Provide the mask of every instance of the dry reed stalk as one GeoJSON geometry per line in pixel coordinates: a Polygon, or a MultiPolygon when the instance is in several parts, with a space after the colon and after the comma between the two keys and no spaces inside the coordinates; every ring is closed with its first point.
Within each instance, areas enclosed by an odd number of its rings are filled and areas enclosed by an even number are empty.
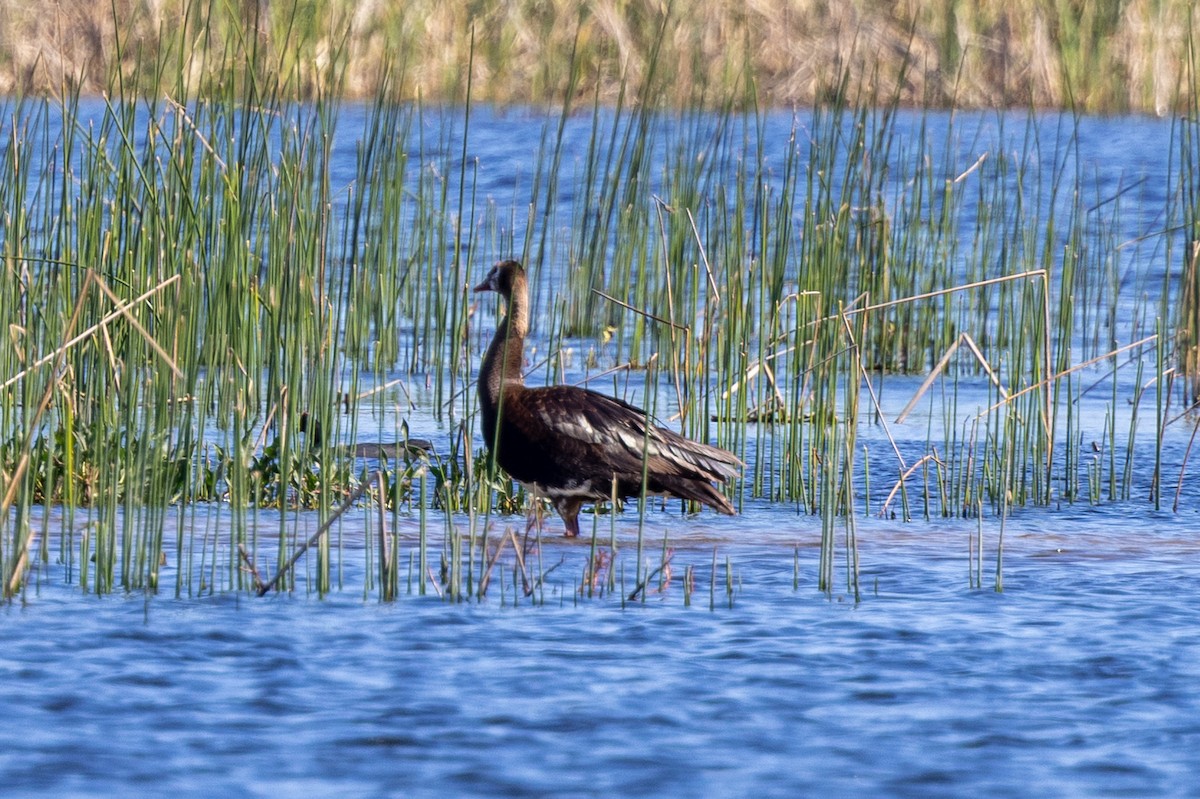
{"type": "Polygon", "coordinates": [[[68,0],[55,4],[51,14],[16,0],[1,0],[0,37],[15,44],[0,61],[0,91],[104,91],[115,71],[147,95],[172,90],[174,82],[201,87],[220,73],[223,49],[255,47],[252,69],[283,81],[291,94],[308,97],[340,90],[354,97],[372,97],[386,84],[405,96],[431,101],[460,100],[470,50],[478,50],[470,77],[475,97],[492,102],[537,102],[557,95],[617,102],[625,85],[636,97],[643,83],[655,81],[674,104],[685,104],[706,93],[735,95],[751,82],[762,102],[785,106],[823,101],[832,73],[845,73],[853,84],[876,96],[898,96],[905,105],[1069,107],[1093,111],[1140,111],[1162,115],[1180,106],[1179,88],[1194,80],[1186,46],[1189,29],[1200,27],[1200,8],[1188,0],[1136,0],[1063,6],[1030,0],[931,3],[842,3],[831,0],[757,0],[744,4],[704,0],[683,4],[650,0],[541,3],[526,1],[484,4],[419,0],[400,4],[333,0],[321,14],[301,17],[294,3],[178,4],[68,0]],[[173,70],[140,74],[135,68],[138,57],[170,60],[173,70]],[[471,44],[471,30],[488,30],[487,42],[471,44]],[[331,77],[328,67],[336,59],[340,72],[331,77]]]}
{"type": "Polygon", "coordinates": [[[318,529],[279,569],[273,578],[258,589],[257,596],[263,596],[275,586],[284,574],[290,570],[304,553],[318,542],[332,526],[370,487],[375,478],[373,474],[359,485],[355,491],[351,493],[343,503],[318,529]]]}
{"type": "Polygon", "coordinates": [[[1010,395],[977,414],[976,418],[981,418],[1032,391],[1049,386],[1061,378],[1132,349],[1148,344],[1157,340],[1158,334],[1153,334],[1080,363],[1050,376],[1010,395]]]}
{"type": "Polygon", "coordinates": [[[941,464],[941,462],[934,453],[927,453],[915,462],[905,471],[900,476],[889,493],[878,514],[880,518],[886,517],[890,505],[896,494],[901,488],[907,479],[919,468],[924,464],[931,461],[941,464]]]}
{"type": "Polygon", "coordinates": [[[256,590],[261,590],[264,584],[256,567],[253,563],[244,544],[238,543],[238,552],[241,559],[245,565],[245,571],[251,575],[256,590]]]}
{"type": "MultiPolygon", "coordinates": [[[[0,384],[0,389],[4,389],[17,382],[38,367],[60,358],[72,347],[106,328],[107,324],[120,316],[128,314],[129,309],[144,302],[167,287],[180,280],[181,276],[177,274],[168,278],[136,298],[127,302],[118,302],[116,309],[105,315],[98,322],[62,344],[57,348],[28,367],[0,384]]],[[[177,374],[178,370],[167,354],[163,351],[162,356],[177,374]]],[[[94,273],[88,270],[88,281],[93,279],[94,273]]],[[[81,299],[85,292],[81,291],[81,299]]]]}
{"type": "Polygon", "coordinates": [[[653,314],[614,297],[593,287],[590,291],[601,298],[624,308],[634,313],[674,329],[682,330],[688,332],[689,328],[659,316],[653,314]]]}
{"type": "Polygon", "coordinates": [[[847,335],[850,339],[852,348],[855,354],[855,362],[860,377],[867,387],[882,427],[903,473],[907,468],[899,447],[890,429],[883,416],[882,407],[874,387],[869,378],[866,367],[862,360],[862,354],[847,317],[843,315],[841,320],[847,335]]]}
{"type": "MultiPolygon", "coordinates": [[[[52,377],[48,382],[30,422],[21,456],[9,479],[9,483],[0,504],[0,517],[6,517],[13,503],[22,478],[29,462],[31,450],[30,445],[39,421],[49,404],[57,381],[52,377]]],[[[82,287],[73,312],[66,329],[68,335],[73,331],[79,320],[89,288],[95,276],[89,271],[82,287]]],[[[57,373],[69,345],[60,346],[52,355],[55,362],[53,373],[57,373]]],[[[30,369],[25,369],[18,377],[27,373],[30,369]]],[[[7,387],[12,380],[0,387],[7,387]]],[[[45,363],[47,359],[43,359],[39,363],[45,363]]],[[[24,553],[20,559],[24,562],[24,553]]],[[[14,567],[14,574],[19,570],[14,567]]]]}
{"type": "MultiPolygon", "coordinates": [[[[56,351],[54,368],[30,421],[21,455],[12,474],[8,476],[8,485],[0,504],[0,518],[7,518],[29,464],[32,450],[31,444],[41,417],[50,403],[57,381],[56,376],[68,347],[63,346],[56,351]]],[[[36,535],[31,534],[26,540],[14,564],[8,580],[3,584],[5,598],[14,596],[21,583],[28,563],[29,552],[36,535]]],[[[88,271],[71,317],[66,328],[67,336],[74,330],[82,313],[88,290],[95,278],[94,272],[88,271]]]]}
{"type": "Polygon", "coordinates": [[[1009,396],[1007,390],[968,332],[963,332],[945,352],[942,357],[930,372],[917,391],[895,419],[898,424],[902,424],[923,396],[946,368],[954,354],[961,345],[965,343],[973,356],[980,365],[989,379],[1006,400],[1009,396]]]}
{"type": "Polygon", "coordinates": [[[981,280],[884,302],[857,308],[850,308],[810,323],[809,327],[827,321],[836,321],[842,315],[851,316],[924,300],[1007,282],[1028,278],[1038,278],[1045,281],[1048,276],[1045,269],[1037,269],[1015,274],[981,280]]]}
{"type": "MultiPolygon", "coordinates": [[[[102,278],[97,275],[95,283],[101,290],[118,308],[122,314],[160,358],[165,362],[176,378],[183,378],[183,374],[170,355],[158,343],[155,339],[130,312],[131,305],[122,306],[123,300],[110,289],[102,278]]],[[[153,290],[158,290],[173,279],[168,279],[153,290]]],[[[179,278],[176,274],[173,278],[179,278]]]]}
{"type": "Polygon", "coordinates": [[[35,527],[27,539],[15,564],[9,579],[4,587],[4,595],[5,599],[15,596],[22,583],[28,560],[28,556],[37,540],[37,530],[35,527]]]}
{"type": "Polygon", "coordinates": [[[478,591],[478,596],[482,597],[486,595],[487,588],[490,583],[491,575],[494,568],[498,562],[505,546],[509,543],[509,535],[506,534],[501,536],[494,555],[490,560],[483,575],[480,579],[478,591]]]}

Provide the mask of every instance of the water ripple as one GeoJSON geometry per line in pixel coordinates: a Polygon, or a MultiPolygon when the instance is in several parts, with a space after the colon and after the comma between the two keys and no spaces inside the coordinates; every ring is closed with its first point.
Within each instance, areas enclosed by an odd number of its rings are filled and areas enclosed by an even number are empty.
{"type": "MultiPolygon", "coordinates": [[[[792,591],[793,548],[765,542],[726,547],[741,578],[733,605],[684,607],[677,587],[647,603],[622,606],[616,597],[560,606],[447,605],[431,598],[406,597],[387,607],[344,596],[313,600],[91,598],[48,585],[31,605],[0,610],[6,641],[0,653],[0,700],[8,722],[0,736],[0,775],[13,794],[120,795],[131,785],[180,797],[231,793],[260,797],[291,791],[310,796],[637,795],[792,796],[813,792],[902,796],[1183,796],[1200,766],[1200,613],[1192,597],[1200,568],[1181,526],[1157,524],[1133,541],[1122,528],[1093,520],[1088,525],[1044,534],[1014,522],[1005,557],[1006,594],[969,588],[964,537],[972,524],[926,527],[919,537],[886,521],[862,522],[863,585],[879,584],[858,603],[813,591],[815,551],[804,550],[800,591],[792,591]]],[[[708,544],[677,547],[676,560],[702,571],[713,555],[708,544]]]]}

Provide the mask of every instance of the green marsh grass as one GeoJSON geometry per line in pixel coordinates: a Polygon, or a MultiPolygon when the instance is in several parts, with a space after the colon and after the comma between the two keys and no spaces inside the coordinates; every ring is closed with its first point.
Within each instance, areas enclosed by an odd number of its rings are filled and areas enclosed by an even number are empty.
{"type": "MultiPolygon", "coordinates": [[[[782,508],[819,518],[818,590],[861,595],[856,516],[860,509],[908,520],[962,516],[1007,518],[1019,508],[1130,499],[1134,490],[1138,429],[1153,428],[1152,499],[1160,503],[1173,410],[1170,365],[1187,356],[1196,294],[1172,315],[1173,286],[1117,276],[1124,194],[1085,197],[1076,116],[996,115],[993,123],[1016,150],[963,140],[961,119],[900,109],[900,96],[843,81],[785,131],[735,100],[669,108],[670,70],[649,59],[637,91],[546,111],[530,174],[506,176],[501,192],[481,188],[492,165],[474,155],[480,109],[403,103],[386,84],[368,104],[349,106],[320,90],[308,104],[291,103],[295,72],[272,73],[256,51],[200,93],[181,81],[169,98],[142,101],[116,86],[104,101],[13,99],[0,162],[0,292],[18,299],[0,307],[9,346],[0,349],[0,562],[6,594],[19,593],[35,565],[58,557],[66,578],[90,593],[173,591],[177,596],[260,589],[267,574],[283,592],[298,589],[291,562],[308,539],[307,511],[328,520],[354,496],[374,507],[352,524],[345,510],[301,564],[304,587],[318,595],[346,588],[347,539],[361,528],[367,563],[363,595],[397,599],[407,557],[406,592],[457,601],[494,595],[543,604],[558,559],[498,528],[529,499],[488,461],[478,440],[472,377],[496,316],[468,287],[494,259],[515,254],[526,260],[535,290],[530,382],[586,377],[690,436],[731,448],[749,465],[730,492],[739,508],[782,508]],[[381,460],[381,477],[350,450],[363,434],[405,440],[410,415],[436,428],[435,452],[381,460]],[[1108,412],[1098,429],[1076,412],[1080,397],[1104,391],[1108,412]],[[887,414],[899,391],[927,417],[920,430],[887,414]],[[583,151],[568,149],[568,129],[588,123],[583,151]],[[334,151],[341,136],[356,142],[350,159],[334,151]],[[390,429],[359,429],[370,418],[394,419],[390,429]],[[1078,443],[1096,441],[1096,458],[1080,457],[1078,443]],[[160,584],[164,561],[175,571],[174,586],[160,584]],[[35,506],[62,505],[56,521],[35,506]]],[[[653,565],[652,498],[641,498],[630,587],[612,514],[603,567],[598,514],[579,593],[639,600],[666,586],[667,542],[653,565]]],[[[1184,169],[1163,210],[1169,228],[1197,229],[1195,171],[1184,169]]],[[[1195,115],[1175,125],[1180,167],[1196,164],[1195,115]]],[[[1195,266],[1195,235],[1177,246],[1168,232],[1151,243],[1195,266]]],[[[978,539],[971,581],[981,584],[982,538],[978,539]]],[[[316,86],[339,86],[337,59],[316,86]]],[[[736,593],[729,559],[723,572],[728,605],[736,593]]],[[[695,571],[684,565],[687,603],[695,571]]]]}

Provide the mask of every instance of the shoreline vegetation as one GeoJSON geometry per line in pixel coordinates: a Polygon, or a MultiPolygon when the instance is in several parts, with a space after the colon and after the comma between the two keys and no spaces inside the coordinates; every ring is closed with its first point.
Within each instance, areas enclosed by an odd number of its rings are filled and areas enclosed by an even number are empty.
{"type": "Polygon", "coordinates": [[[758,0],[753,2],[620,0],[491,3],[300,0],[296,2],[168,3],[158,0],[65,1],[46,6],[1,0],[0,13],[0,93],[65,95],[107,92],[118,77],[127,92],[151,96],[225,93],[231,60],[245,59],[249,75],[274,76],[284,97],[372,99],[386,89],[398,98],[447,103],[471,99],[504,105],[588,98],[615,103],[627,94],[645,99],[644,85],[652,80],[666,104],[683,107],[730,100],[745,106],[801,106],[826,101],[838,75],[870,96],[896,98],[904,106],[939,108],[1069,108],[1078,112],[1167,114],[1186,111],[1184,88],[1195,83],[1191,41],[1200,10],[1191,0],[981,0],[902,1],[758,0]]]}
{"type": "MultiPolygon", "coordinates": [[[[1157,510],[1187,506],[1200,380],[1200,138],[1195,39],[1186,3],[1161,2],[1145,53],[1114,34],[1140,13],[1132,2],[1106,20],[1062,2],[1041,56],[1011,55],[1015,42],[1040,41],[1016,23],[1021,0],[991,16],[1005,69],[980,69],[966,4],[941,7],[957,33],[939,38],[914,13],[870,18],[872,4],[773,18],[769,6],[629,5],[461,7],[414,4],[209,4],[58,4],[37,18],[0,0],[3,69],[14,73],[0,146],[0,297],[0,329],[11,344],[0,351],[0,597],[13,599],[55,569],[84,592],[205,592],[344,588],[340,513],[369,514],[363,594],[394,599],[403,589],[481,599],[501,557],[516,559],[510,585],[544,586],[504,517],[529,507],[528,497],[485,457],[472,385],[493,309],[467,291],[488,264],[515,255],[540,282],[533,379],[561,384],[578,356],[588,381],[748,463],[728,498],[820,518],[819,590],[859,592],[856,517],[977,519],[979,533],[966,546],[971,586],[984,585],[984,529],[995,530],[995,586],[1001,589],[1004,522],[1014,510],[1141,501],[1157,510]],[[1082,156],[1084,109],[1172,111],[1158,179],[1100,180],[1082,156]],[[997,115],[986,136],[968,116],[931,109],[1000,103],[1021,108],[997,115]],[[362,434],[399,445],[370,466],[359,455],[362,434]],[[776,106],[801,102],[809,90],[812,109],[779,128],[776,106]],[[536,105],[499,126],[489,103],[536,105]],[[406,447],[410,415],[435,452],[406,447]],[[800,36],[810,29],[845,34],[836,48],[800,36]],[[312,539],[302,535],[302,513],[326,518],[312,539]],[[917,405],[924,422],[893,432],[917,405]],[[894,418],[880,396],[909,400],[894,418]],[[1075,113],[1041,114],[1038,108],[1066,103],[1075,113]]],[[[615,587],[616,515],[592,514],[592,552],[575,590],[599,584],[599,542],[607,538],[607,586],[615,587]]],[[[630,586],[641,597],[670,561],[665,538],[657,572],[645,557],[642,502],[630,586]]]]}

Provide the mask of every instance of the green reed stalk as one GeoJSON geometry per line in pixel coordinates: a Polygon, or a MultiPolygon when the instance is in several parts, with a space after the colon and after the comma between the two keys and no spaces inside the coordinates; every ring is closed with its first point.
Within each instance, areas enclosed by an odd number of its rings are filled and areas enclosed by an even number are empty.
{"type": "Polygon", "coordinates": [[[716,599],[717,571],[717,549],[714,545],[710,576],[710,612],[715,612],[716,599]]]}

